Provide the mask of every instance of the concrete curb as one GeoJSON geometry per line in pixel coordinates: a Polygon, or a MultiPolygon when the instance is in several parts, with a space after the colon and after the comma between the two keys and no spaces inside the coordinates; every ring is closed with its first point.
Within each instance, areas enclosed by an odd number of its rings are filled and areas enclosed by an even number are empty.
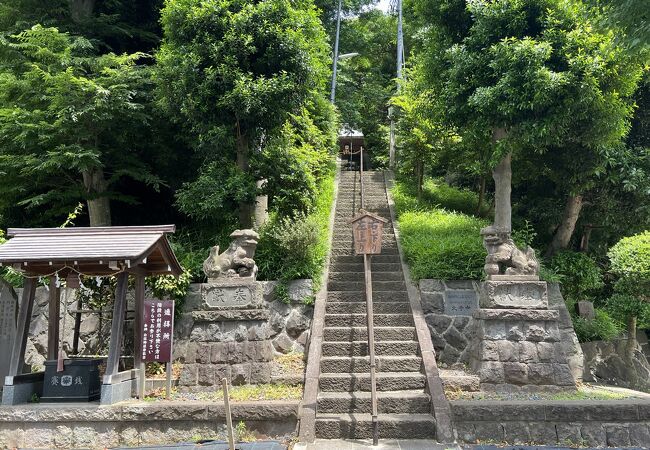
{"type": "Polygon", "coordinates": [[[316,295],[311,329],[307,363],[305,374],[303,400],[299,409],[299,441],[311,443],[315,440],[315,426],[320,369],[320,363],[322,351],[323,334],[328,287],[327,286],[332,248],[332,244],[337,203],[339,181],[341,176],[341,163],[337,157],[337,166],[334,183],[334,196],[329,221],[328,241],[330,244],[325,261],[325,267],[321,279],[321,286],[319,291],[316,295]]]}
{"type": "Polygon", "coordinates": [[[395,205],[390,192],[394,182],[394,175],[392,171],[385,171],[384,175],[387,198],[401,264],[419,344],[426,378],[426,383],[432,402],[432,413],[436,420],[436,434],[438,442],[454,443],[455,439],[450,405],[446,397],[435,358],[435,352],[432,342],[430,333],[424,317],[418,288],[411,280],[410,271],[405,261],[404,253],[400,242],[395,209],[395,205]]]}

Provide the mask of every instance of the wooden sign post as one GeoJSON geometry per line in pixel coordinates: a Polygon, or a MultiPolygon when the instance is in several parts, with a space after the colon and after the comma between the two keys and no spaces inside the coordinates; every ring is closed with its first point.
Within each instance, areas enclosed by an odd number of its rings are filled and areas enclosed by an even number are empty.
{"type": "Polygon", "coordinates": [[[372,417],[373,429],[373,445],[377,445],[379,437],[378,428],[378,411],[376,387],[376,367],[374,341],[374,329],[371,268],[370,259],[372,254],[380,254],[381,250],[383,230],[384,224],[389,221],[379,216],[360,209],[359,214],[348,222],[352,224],[355,253],[364,256],[365,288],[366,295],[367,313],[368,344],[370,364],[371,392],[372,417]]]}

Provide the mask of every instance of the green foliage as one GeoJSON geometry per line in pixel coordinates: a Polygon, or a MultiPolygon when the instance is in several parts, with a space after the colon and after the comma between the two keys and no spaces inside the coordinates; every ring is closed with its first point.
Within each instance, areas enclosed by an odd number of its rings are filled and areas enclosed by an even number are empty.
{"type": "Polygon", "coordinates": [[[548,264],[549,269],[557,274],[562,285],[562,290],[566,300],[571,303],[584,300],[591,300],[596,293],[604,286],[602,274],[600,269],[594,260],[584,253],[568,251],[563,251],[554,256],[548,264]]]}
{"type": "Polygon", "coordinates": [[[393,192],[398,212],[420,209],[442,208],[446,210],[470,215],[475,212],[478,201],[478,197],[476,193],[471,191],[450,186],[441,179],[426,179],[423,184],[421,199],[418,201],[416,197],[416,188],[413,182],[403,181],[397,183],[393,192]]]}
{"type": "Polygon", "coordinates": [[[74,38],[55,29],[36,26],[0,42],[0,170],[4,173],[0,180],[0,209],[12,208],[16,205],[44,216],[61,215],[82,200],[105,198],[133,202],[133,196],[111,190],[119,183],[127,179],[135,180],[157,189],[162,182],[144,162],[139,139],[140,127],[146,127],[150,117],[146,108],[149,85],[147,69],[136,64],[143,54],[123,55],[108,54],[97,57],[92,55],[90,42],[82,38],[74,38]]]}
{"type": "MultiPolygon", "coordinates": [[[[396,184],[392,192],[399,218],[400,241],[411,270],[412,277],[416,280],[429,278],[442,279],[482,279],[485,256],[479,229],[487,225],[486,221],[462,214],[434,208],[439,203],[418,203],[401,182],[396,184]]],[[[454,195],[447,196],[453,198],[464,198],[463,193],[459,191],[454,195]]],[[[448,193],[451,188],[443,190],[448,193]]]]}
{"type": "Polygon", "coordinates": [[[529,246],[533,247],[533,243],[536,237],[537,237],[537,233],[531,223],[527,220],[525,220],[523,226],[517,229],[513,229],[512,234],[512,238],[516,245],[520,248],[525,248],[529,246]]]}
{"type": "Polygon", "coordinates": [[[585,342],[601,340],[608,341],[614,340],[622,334],[622,328],[619,322],[615,321],[605,310],[596,307],[595,312],[595,318],[591,320],[585,318],[572,315],[573,326],[579,341],[580,342],[585,342]]]}
{"type": "Polygon", "coordinates": [[[320,183],[315,205],[312,212],[308,215],[300,214],[294,217],[288,217],[282,218],[278,215],[273,215],[267,224],[260,232],[260,239],[255,258],[259,268],[259,278],[269,280],[280,280],[278,295],[286,300],[286,283],[292,279],[310,278],[314,280],[314,288],[318,289],[325,259],[329,247],[328,237],[330,212],[334,194],[334,172],[330,171],[328,175],[320,183]]]}

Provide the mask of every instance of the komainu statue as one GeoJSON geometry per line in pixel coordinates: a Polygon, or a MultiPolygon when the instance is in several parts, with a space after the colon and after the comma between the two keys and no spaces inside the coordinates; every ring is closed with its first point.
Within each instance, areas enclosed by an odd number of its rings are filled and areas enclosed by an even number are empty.
{"type": "Polygon", "coordinates": [[[254,259],[256,247],[259,240],[259,235],[254,231],[250,229],[235,230],[230,236],[233,240],[227,250],[219,255],[219,246],[215,246],[211,248],[209,256],[203,263],[203,269],[207,277],[211,280],[226,278],[248,278],[255,280],[257,269],[254,259]]]}
{"type": "Polygon", "coordinates": [[[492,225],[481,229],[484,246],[488,254],[485,261],[484,269],[487,275],[523,275],[538,276],[539,272],[539,264],[535,256],[534,250],[529,246],[523,251],[518,248],[512,239],[509,231],[502,231],[492,225]]]}

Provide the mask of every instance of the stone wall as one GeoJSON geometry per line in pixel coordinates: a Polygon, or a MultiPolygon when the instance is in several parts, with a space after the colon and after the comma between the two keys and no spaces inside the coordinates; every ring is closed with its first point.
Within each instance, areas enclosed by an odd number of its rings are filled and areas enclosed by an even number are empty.
{"type": "Polygon", "coordinates": [[[304,351],[308,341],[313,308],[304,304],[305,299],[312,296],[312,280],[295,280],[288,285],[289,303],[276,299],[275,290],[276,282],[254,282],[255,289],[260,291],[259,302],[255,301],[242,309],[230,307],[210,307],[206,302],[214,286],[207,284],[192,285],[184,304],[182,317],[176,324],[174,357],[184,363],[179,385],[183,389],[199,390],[219,384],[219,380],[225,377],[234,385],[270,383],[272,375],[272,361],[275,355],[304,351]]]}
{"type": "Polygon", "coordinates": [[[477,443],[550,445],[554,446],[607,447],[638,446],[645,449],[650,442],[650,400],[622,400],[620,401],[588,401],[570,402],[548,401],[509,402],[505,401],[454,401],[450,402],[459,443],[473,444],[477,443]]]}
{"type": "Polygon", "coordinates": [[[612,342],[598,341],[581,343],[584,356],[584,381],[598,382],[650,392],[650,365],[645,355],[640,349],[635,352],[631,365],[624,357],[627,339],[620,339],[612,342]]]}
{"type": "MultiPolygon", "coordinates": [[[[62,449],[83,448],[100,449],[118,447],[152,446],[208,439],[225,440],[227,436],[225,416],[223,403],[201,403],[157,402],[144,404],[101,407],[93,405],[81,406],[69,406],[62,404],[40,404],[0,408],[0,448],[29,448],[62,449]]],[[[244,421],[248,430],[270,437],[289,440],[296,431],[299,401],[231,402],[233,422],[244,421]]]]}
{"type": "MultiPolygon", "coordinates": [[[[453,367],[464,366],[469,363],[470,352],[469,345],[476,337],[476,327],[471,315],[478,306],[478,300],[480,293],[480,282],[469,280],[428,280],[420,280],[419,285],[421,300],[427,323],[429,327],[436,352],[436,359],[441,367],[453,367]],[[472,303],[472,294],[477,299],[475,307],[461,311],[453,311],[454,298],[466,298],[466,306],[472,303]]],[[[559,315],[558,328],[562,349],[568,360],[571,371],[575,380],[581,380],[583,371],[583,354],[572,324],[570,316],[557,283],[548,283],[548,308],[557,310],[559,315]]]]}

